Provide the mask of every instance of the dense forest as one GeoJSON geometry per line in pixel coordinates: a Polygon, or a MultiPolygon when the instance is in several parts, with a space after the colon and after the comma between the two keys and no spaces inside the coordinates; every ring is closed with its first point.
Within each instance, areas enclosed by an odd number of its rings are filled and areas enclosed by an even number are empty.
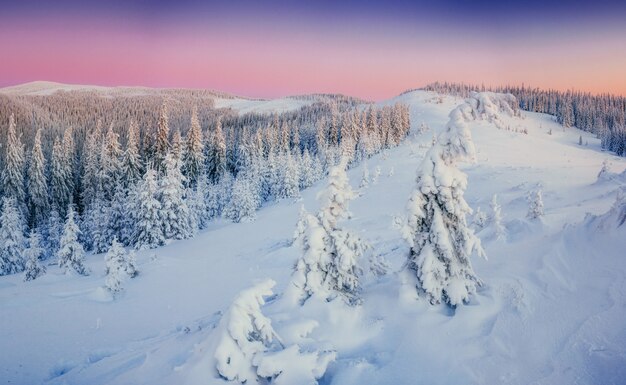
{"type": "Polygon", "coordinates": [[[306,98],[310,103],[296,110],[272,114],[250,113],[242,115],[229,108],[215,108],[214,99],[229,97],[205,91],[168,90],[150,94],[103,94],[92,91],[55,92],[49,95],[2,95],[0,118],[2,156],[0,232],[0,275],[29,270],[25,276],[37,277],[37,261],[49,258],[67,271],[88,274],[81,262],[86,251],[104,252],[117,243],[139,249],[158,247],[173,239],[189,238],[215,218],[225,218],[236,222],[254,219],[256,210],[267,201],[298,198],[300,190],[308,187],[326,175],[329,169],[344,159],[349,167],[376,153],[399,144],[408,133],[410,127],[408,108],[400,104],[378,108],[356,99],[333,95],[314,95],[306,98]]]}
{"type": "Polygon", "coordinates": [[[555,116],[564,127],[575,127],[596,134],[601,140],[602,148],[612,151],[621,156],[626,156],[626,97],[607,94],[595,95],[578,91],[570,91],[542,90],[537,88],[509,86],[493,87],[480,86],[458,83],[433,83],[424,88],[428,90],[465,97],[472,91],[490,91],[513,94],[518,100],[520,108],[527,111],[545,113],[555,116]]]}

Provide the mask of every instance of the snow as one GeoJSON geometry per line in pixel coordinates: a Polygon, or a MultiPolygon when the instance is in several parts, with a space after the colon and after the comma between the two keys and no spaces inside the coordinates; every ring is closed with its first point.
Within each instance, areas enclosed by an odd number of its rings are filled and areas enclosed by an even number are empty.
{"type": "Polygon", "coordinates": [[[241,115],[248,113],[262,113],[267,114],[293,111],[299,109],[302,107],[312,104],[315,100],[306,100],[287,97],[278,99],[268,100],[259,100],[247,99],[235,97],[236,98],[215,98],[215,108],[231,108],[237,111],[241,115]]]}
{"type": "MultiPolygon", "coordinates": [[[[301,252],[291,241],[302,204],[312,213],[320,209],[315,197],[326,184],[323,180],[302,193],[301,202],[286,200],[261,208],[254,223],[212,222],[193,239],[175,241],[164,247],[136,252],[139,274],[114,301],[106,298],[104,256],[88,255],[85,260],[91,276],[64,275],[58,266],[47,266],[48,274],[24,283],[22,274],[0,277],[0,348],[9,354],[0,354],[0,378],[3,383],[86,384],[225,384],[212,367],[220,323],[238,293],[260,279],[275,279],[275,295],[261,308],[279,335],[292,346],[265,363],[264,370],[272,373],[283,359],[293,363],[294,373],[311,368],[310,352],[337,352],[319,381],[325,384],[576,384],[619,384],[626,377],[626,259],[624,255],[626,225],[619,226],[620,204],[615,204],[618,190],[626,185],[626,160],[601,151],[598,138],[573,128],[563,129],[551,116],[522,112],[520,118],[498,110],[499,127],[488,119],[467,122],[476,150],[476,164],[460,164],[468,183],[464,198],[472,208],[487,207],[496,193],[507,239],[481,239],[490,260],[475,259],[473,268],[485,283],[467,304],[454,309],[441,305],[434,306],[417,296],[412,278],[402,269],[409,248],[393,225],[395,217],[402,216],[415,179],[415,171],[431,143],[433,132],[440,133],[460,99],[416,90],[385,103],[404,102],[410,104],[413,133],[402,145],[368,160],[370,169],[394,170],[393,175],[384,174],[349,205],[353,216],[344,222],[390,264],[387,276],[365,275],[362,282],[362,305],[351,307],[338,300],[328,302],[311,297],[303,306],[292,308],[281,299],[301,252]],[[545,212],[541,222],[526,220],[528,192],[541,189],[545,212]],[[604,160],[609,160],[612,178],[596,178],[604,160]],[[431,128],[425,134],[415,134],[423,121],[431,128]],[[577,145],[580,135],[589,146],[577,145]],[[297,351],[304,356],[296,366],[297,351]]],[[[348,171],[351,186],[358,186],[363,170],[359,166],[348,171]]]]}

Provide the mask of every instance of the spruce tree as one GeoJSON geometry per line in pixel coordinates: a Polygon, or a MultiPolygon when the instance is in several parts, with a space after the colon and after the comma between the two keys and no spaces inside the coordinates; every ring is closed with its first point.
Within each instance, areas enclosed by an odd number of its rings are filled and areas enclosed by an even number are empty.
{"type": "Polygon", "coordinates": [[[163,228],[163,233],[166,239],[185,239],[191,237],[194,233],[193,228],[192,215],[190,212],[185,199],[185,190],[183,186],[183,181],[184,177],[180,171],[180,163],[173,154],[167,154],[165,161],[166,174],[161,179],[159,189],[159,200],[161,204],[160,217],[163,228]]]}
{"type": "Polygon", "coordinates": [[[529,206],[527,216],[528,219],[534,220],[543,217],[544,213],[544,206],[542,198],[542,194],[541,189],[536,189],[528,194],[527,199],[529,206]]]}
{"type": "Polygon", "coordinates": [[[186,137],[183,161],[183,174],[186,178],[187,186],[195,188],[198,183],[198,179],[202,171],[204,164],[203,142],[202,133],[197,113],[197,109],[195,106],[192,113],[190,128],[186,137]]]}
{"type": "Polygon", "coordinates": [[[121,171],[122,175],[122,185],[125,189],[129,189],[133,186],[140,180],[142,167],[138,146],[138,129],[135,121],[131,120],[128,130],[126,148],[123,154],[122,159],[121,171]]]}
{"type": "Polygon", "coordinates": [[[67,211],[67,216],[60,241],[60,247],[56,254],[58,259],[58,265],[67,275],[74,272],[82,275],[89,275],[89,271],[84,265],[85,253],[83,247],[79,241],[79,237],[81,233],[75,219],[75,212],[73,206],[69,204],[67,211]]]}
{"type": "Polygon", "coordinates": [[[124,290],[123,284],[127,276],[126,270],[127,262],[127,258],[126,253],[122,245],[114,238],[104,258],[106,271],[105,287],[114,297],[124,290]]]}
{"type": "Polygon", "coordinates": [[[25,247],[24,230],[24,223],[17,205],[17,199],[13,196],[6,196],[3,198],[2,211],[0,218],[0,276],[17,273],[23,271],[25,266],[25,262],[23,258],[23,252],[25,247]]]}
{"type": "Polygon", "coordinates": [[[68,168],[66,164],[67,159],[62,144],[56,139],[53,145],[50,172],[50,184],[52,207],[62,216],[66,214],[67,208],[71,201],[72,193],[72,185],[70,181],[71,177],[72,176],[67,174],[68,168]]]}
{"type": "Polygon", "coordinates": [[[155,169],[148,169],[144,175],[143,180],[138,184],[132,211],[131,213],[134,225],[133,239],[134,247],[140,250],[142,249],[155,248],[164,244],[165,239],[161,216],[161,204],[157,198],[158,188],[155,169]]]}
{"type": "Polygon", "coordinates": [[[40,263],[40,261],[44,256],[44,249],[41,245],[41,237],[36,230],[31,230],[29,237],[28,246],[23,253],[26,261],[25,270],[24,281],[31,281],[45,274],[46,270],[45,266],[40,263]]]}
{"type": "Polygon", "coordinates": [[[24,180],[24,167],[25,163],[24,154],[24,148],[19,137],[17,136],[14,116],[11,114],[9,120],[9,125],[7,133],[7,138],[4,165],[2,172],[2,187],[4,196],[15,198],[18,207],[21,211],[23,205],[26,203],[25,197],[24,180]]]}
{"type": "Polygon", "coordinates": [[[452,307],[467,302],[481,282],[474,272],[470,258],[473,253],[484,255],[480,242],[466,222],[466,215],[471,214],[471,210],[465,201],[463,195],[467,185],[467,177],[455,166],[459,160],[474,160],[475,153],[470,133],[465,123],[465,116],[471,116],[471,107],[465,103],[450,112],[450,119],[435,145],[429,150],[418,169],[416,186],[409,199],[407,206],[408,216],[402,232],[410,247],[410,251],[407,256],[407,267],[415,273],[418,292],[423,295],[433,304],[444,302],[452,307]]]}
{"type": "Polygon", "coordinates": [[[154,165],[158,175],[163,175],[165,172],[165,159],[170,149],[169,134],[168,110],[165,101],[161,107],[158,120],[155,145],[155,154],[154,165]]]}
{"type": "Polygon", "coordinates": [[[41,145],[41,131],[39,128],[35,136],[30,163],[28,171],[28,192],[29,200],[28,204],[29,214],[29,221],[31,228],[35,228],[44,225],[50,209],[49,202],[45,160],[41,145]]]}

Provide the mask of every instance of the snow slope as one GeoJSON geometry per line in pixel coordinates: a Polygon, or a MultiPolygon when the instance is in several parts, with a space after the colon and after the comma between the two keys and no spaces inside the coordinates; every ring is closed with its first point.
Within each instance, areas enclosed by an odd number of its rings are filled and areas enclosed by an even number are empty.
{"type": "MultiPolygon", "coordinates": [[[[447,121],[449,111],[462,100],[417,90],[387,102],[410,103],[413,129],[424,122],[432,129],[420,135],[414,134],[401,146],[368,160],[370,171],[379,165],[383,171],[377,184],[371,184],[350,206],[354,218],[345,222],[345,227],[355,230],[391,263],[391,273],[381,278],[365,277],[362,306],[352,310],[339,303],[309,303],[301,309],[287,309],[278,296],[263,309],[280,335],[290,336],[311,318],[319,323],[309,337],[333,346],[338,355],[320,382],[326,384],[620,384],[626,375],[626,286],[625,229],[593,226],[586,213],[599,215],[611,209],[617,190],[626,183],[623,178],[596,179],[603,160],[610,159],[612,173],[619,174],[626,168],[626,160],[601,151],[598,139],[576,129],[564,130],[550,116],[522,112],[522,118],[499,115],[500,129],[486,119],[469,123],[477,151],[477,163],[463,166],[469,181],[466,199],[470,205],[487,211],[492,195],[497,193],[508,235],[505,240],[482,239],[489,261],[474,260],[474,268],[485,284],[469,305],[452,310],[443,306],[432,306],[417,298],[401,268],[408,248],[393,225],[395,215],[401,215],[415,180],[415,170],[435,134],[447,121]],[[540,185],[543,191],[546,216],[540,222],[526,220],[526,194],[540,185]],[[577,145],[580,134],[589,146],[577,145]]],[[[126,284],[126,292],[113,303],[104,292],[104,255],[88,256],[91,277],[63,276],[57,267],[49,266],[47,275],[33,282],[22,282],[22,276],[0,277],[0,384],[225,384],[214,372],[213,349],[219,337],[215,329],[235,295],[259,279],[271,278],[278,282],[274,292],[282,294],[300,250],[289,245],[302,203],[311,213],[319,209],[315,196],[325,183],[321,182],[305,192],[300,202],[283,201],[261,209],[255,222],[236,224],[219,221],[191,240],[174,242],[164,248],[137,253],[140,275],[126,284]]],[[[349,171],[352,187],[358,187],[362,169],[358,167],[349,171]]]]}

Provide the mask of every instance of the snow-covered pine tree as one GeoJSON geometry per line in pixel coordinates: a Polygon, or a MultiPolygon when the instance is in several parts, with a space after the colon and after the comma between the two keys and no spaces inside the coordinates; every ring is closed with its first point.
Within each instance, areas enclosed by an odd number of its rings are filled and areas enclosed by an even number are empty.
{"type": "Polygon", "coordinates": [[[222,128],[222,123],[221,118],[217,119],[215,130],[207,142],[207,155],[206,159],[207,165],[207,173],[210,179],[216,184],[226,171],[226,144],[222,128]]]}
{"type": "Polygon", "coordinates": [[[121,165],[120,161],[122,153],[117,134],[113,131],[113,126],[111,123],[105,137],[100,158],[100,187],[104,194],[104,200],[111,201],[115,192],[116,187],[121,176],[121,165]]]}
{"type": "Polygon", "coordinates": [[[306,222],[309,215],[303,204],[300,209],[298,222],[296,223],[296,227],[292,239],[292,245],[301,243],[301,241],[305,233],[306,227],[306,222]]]}
{"type": "Polygon", "coordinates": [[[130,250],[127,256],[126,264],[125,269],[126,274],[131,278],[135,278],[139,273],[138,268],[137,270],[136,254],[135,250],[130,250]]]}
{"type": "Polygon", "coordinates": [[[122,175],[121,180],[123,188],[130,189],[141,179],[141,172],[142,168],[141,159],[139,153],[138,142],[138,130],[137,123],[133,120],[131,120],[127,134],[126,148],[122,156],[121,173],[122,175]]]}
{"type": "Polygon", "coordinates": [[[2,172],[2,189],[4,196],[14,198],[18,209],[22,210],[23,206],[26,202],[24,184],[25,181],[24,174],[25,159],[24,154],[24,148],[19,137],[17,136],[14,115],[10,114],[9,125],[7,133],[7,138],[4,161],[2,172]]]}
{"type": "Polygon", "coordinates": [[[25,247],[24,230],[24,223],[17,205],[17,201],[15,197],[11,195],[3,197],[2,211],[0,218],[0,276],[17,273],[24,270],[25,262],[23,258],[23,252],[25,247]]]}
{"type": "Polygon", "coordinates": [[[381,168],[380,166],[376,166],[374,173],[372,177],[372,183],[374,184],[378,184],[378,182],[381,172],[381,168]]]}
{"type": "Polygon", "coordinates": [[[470,132],[466,125],[464,116],[471,116],[471,107],[467,104],[461,104],[449,114],[450,119],[434,146],[428,151],[418,169],[416,186],[409,199],[407,206],[408,215],[402,232],[410,247],[410,251],[407,256],[407,268],[415,273],[418,292],[422,294],[433,304],[443,302],[453,306],[467,302],[481,282],[474,272],[470,258],[473,253],[484,256],[480,242],[466,222],[466,215],[471,214],[471,209],[464,200],[463,195],[467,185],[467,178],[456,166],[457,161],[474,159],[475,153],[470,132]]]}
{"type": "Polygon", "coordinates": [[[45,274],[46,270],[45,266],[40,263],[40,260],[43,259],[45,250],[41,245],[41,235],[35,230],[31,230],[28,242],[28,247],[24,250],[23,254],[26,261],[24,279],[24,281],[31,281],[45,274]]]}
{"type": "Polygon", "coordinates": [[[494,194],[491,201],[490,206],[491,212],[489,216],[489,224],[493,230],[493,233],[496,239],[503,239],[506,235],[506,230],[502,223],[501,207],[497,200],[497,194],[494,194]]]}
{"type": "Polygon", "coordinates": [[[288,152],[281,157],[283,161],[281,168],[282,183],[280,183],[280,189],[277,198],[280,199],[287,199],[298,198],[300,197],[299,180],[299,166],[291,152],[288,152]]]}
{"type": "Polygon", "coordinates": [[[157,174],[161,175],[165,174],[165,159],[170,150],[169,135],[169,122],[167,105],[164,101],[159,112],[155,145],[155,155],[154,164],[157,174]]]}
{"type": "Polygon", "coordinates": [[[300,163],[300,181],[299,186],[301,190],[305,189],[313,185],[316,180],[314,167],[313,160],[308,149],[305,149],[302,159],[300,163]]]}
{"type": "Polygon", "coordinates": [[[542,194],[541,189],[536,189],[528,194],[527,199],[529,206],[527,216],[528,219],[533,220],[543,217],[544,213],[544,206],[542,198],[542,194]]]}
{"type": "Polygon", "coordinates": [[[165,239],[160,211],[161,211],[161,204],[157,198],[158,188],[155,169],[148,169],[145,173],[142,181],[138,184],[135,196],[136,200],[133,205],[132,215],[134,226],[133,239],[134,247],[139,250],[151,248],[155,248],[164,244],[165,239]]]}
{"type": "Polygon", "coordinates": [[[329,182],[326,188],[318,195],[321,205],[320,212],[315,216],[306,213],[299,223],[301,236],[299,242],[302,248],[302,256],[295,265],[288,296],[302,303],[312,296],[317,295],[328,299],[340,294],[350,305],[359,303],[358,294],[360,289],[359,276],[363,273],[358,264],[360,258],[368,247],[357,235],[339,227],[338,222],[342,219],[349,217],[348,202],[356,196],[355,192],[351,189],[345,169],[347,160],[345,158],[340,164],[332,168],[329,173],[329,182]]]}
{"type": "Polygon", "coordinates": [[[127,276],[126,268],[127,266],[127,261],[126,252],[121,244],[114,238],[104,258],[106,271],[105,287],[114,297],[124,290],[123,284],[127,276]]]}
{"type": "Polygon", "coordinates": [[[236,223],[244,221],[253,221],[256,217],[256,210],[258,206],[259,197],[254,192],[250,181],[251,177],[247,172],[243,172],[238,175],[233,184],[230,199],[224,208],[223,215],[226,218],[236,223]]]}
{"type": "Polygon", "coordinates": [[[50,210],[48,192],[48,185],[46,177],[46,169],[45,158],[42,150],[41,141],[41,130],[39,129],[35,135],[28,172],[28,179],[27,183],[28,197],[29,223],[32,229],[38,227],[45,225],[46,220],[50,210]]]}
{"type": "Polygon", "coordinates": [[[109,228],[110,218],[110,203],[104,197],[104,191],[98,190],[90,205],[84,212],[83,232],[86,248],[96,253],[104,253],[108,248],[111,241],[109,228]]]}
{"type": "Polygon", "coordinates": [[[196,107],[194,107],[192,112],[190,128],[186,137],[182,170],[183,174],[186,178],[186,185],[195,189],[204,166],[203,140],[201,128],[196,107]]]}
{"type": "Polygon", "coordinates": [[[116,184],[113,196],[108,209],[107,228],[107,239],[110,240],[116,239],[124,245],[129,245],[131,236],[131,226],[127,212],[128,202],[127,204],[128,196],[126,190],[122,185],[122,181],[118,181],[116,184]]]}
{"type": "Polygon", "coordinates": [[[72,192],[72,188],[70,181],[72,177],[67,173],[68,169],[68,165],[65,164],[67,161],[62,143],[56,139],[53,145],[50,169],[50,187],[52,207],[62,216],[66,214],[66,211],[71,201],[72,192]]]}
{"type": "Polygon", "coordinates": [[[188,201],[188,205],[191,213],[194,217],[193,221],[196,225],[198,229],[204,229],[208,224],[211,219],[210,213],[208,207],[208,196],[209,192],[208,177],[202,172],[197,179],[195,189],[187,189],[188,201]]]}
{"type": "Polygon", "coordinates": [[[177,126],[172,134],[171,147],[170,153],[178,162],[182,162],[183,152],[184,148],[183,147],[182,136],[179,128],[177,126]]]}
{"type": "Polygon", "coordinates": [[[46,258],[50,257],[55,256],[59,248],[61,236],[63,231],[63,222],[59,213],[55,209],[51,209],[49,217],[47,223],[46,229],[47,237],[46,241],[47,245],[47,251],[46,258]]]}
{"type": "Polygon", "coordinates": [[[101,186],[100,179],[100,159],[101,133],[100,131],[101,121],[98,121],[95,130],[89,133],[84,144],[82,167],[82,179],[81,183],[82,187],[82,192],[81,197],[82,207],[86,209],[90,206],[97,193],[101,186]]]}
{"type": "Polygon", "coordinates": [[[60,247],[56,254],[58,259],[58,266],[67,274],[75,272],[81,275],[89,275],[89,271],[84,265],[85,252],[78,239],[81,232],[75,220],[75,212],[73,207],[70,203],[67,210],[67,217],[61,237],[60,242],[60,247]]]}
{"type": "Polygon", "coordinates": [[[362,168],[363,168],[361,180],[359,186],[360,189],[364,189],[368,187],[369,187],[370,178],[369,175],[369,171],[368,166],[366,161],[364,161],[363,164],[362,168]]]}
{"type": "Polygon", "coordinates": [[[163,233],[166,239],[186,239],[190,237],[194,234],[193,218],[185,199],[185,190],[183,186],[183,176],[180,170],[180,161],[172,154],[167,154],[165,161],[165,175],[161,179],[159,187],[158,198],[161,204],[160,217],[163,228],[163,233]]]}

